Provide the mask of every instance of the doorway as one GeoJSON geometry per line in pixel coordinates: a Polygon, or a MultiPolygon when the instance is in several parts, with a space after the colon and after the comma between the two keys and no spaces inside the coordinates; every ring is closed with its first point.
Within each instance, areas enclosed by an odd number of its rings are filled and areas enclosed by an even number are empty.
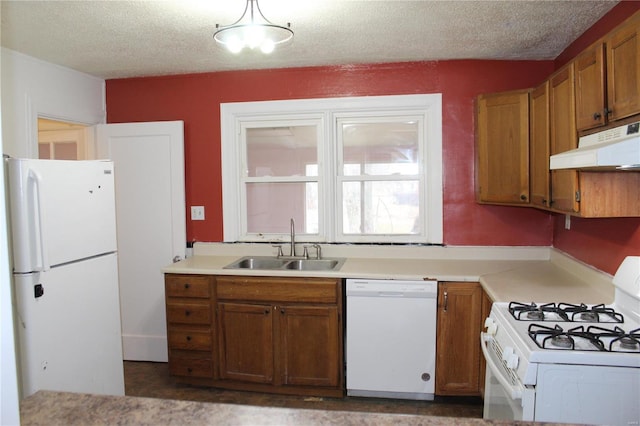
{"type": "Polygon", "coordinates": [[[87,129],[91,127],[85,125],[42,118],[38,118],[38,159],[45,159],[68,160],[84,160],[93,158],[93,150],[89,149],[89,133],[87,129]]]}

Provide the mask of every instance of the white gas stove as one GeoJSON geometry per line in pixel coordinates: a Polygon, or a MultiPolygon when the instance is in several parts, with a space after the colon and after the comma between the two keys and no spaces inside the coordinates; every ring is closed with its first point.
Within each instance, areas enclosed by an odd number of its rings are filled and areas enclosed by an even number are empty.
{"type": "Polygon", "coordinates": [[[613,280],[615,287],[615,303],[611,305],[592,305],[551,302],[538,303],[520,302],[494,303],[490,315],[485,322],[486,332],[482,333],[482,346],[487,365],[484,418],[599,424],[640,425],[640,257],[627,257],[618,270],[613,280]]]}

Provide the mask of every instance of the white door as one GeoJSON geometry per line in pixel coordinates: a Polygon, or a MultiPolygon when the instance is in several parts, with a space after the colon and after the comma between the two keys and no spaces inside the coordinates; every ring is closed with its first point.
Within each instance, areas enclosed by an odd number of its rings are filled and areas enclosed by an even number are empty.
{"type": "Polygon", "coordinates": [[[177,258],[183,259],[186,251],[186,238],[184,176],[183,121],[110,124],[97,126],[96,150],[98,158],[107,158],[113,160],[115,171],[116,209],[123,347],[124,360],[167,362],[166,324],[163,275],[160,270],[177,258]]]}

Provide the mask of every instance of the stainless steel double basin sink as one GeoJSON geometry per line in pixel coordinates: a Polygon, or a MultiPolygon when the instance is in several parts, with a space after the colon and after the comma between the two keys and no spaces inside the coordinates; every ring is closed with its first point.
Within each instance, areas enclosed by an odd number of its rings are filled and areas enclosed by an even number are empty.
{"type": "Polygon", "coordinates": [[[345,262],[345,258],[331,258],[313,259],[260,256],[245,256],[224,267],[224,269],[256,270],[311,271],[336,271],[340,269],[345,262]]]}

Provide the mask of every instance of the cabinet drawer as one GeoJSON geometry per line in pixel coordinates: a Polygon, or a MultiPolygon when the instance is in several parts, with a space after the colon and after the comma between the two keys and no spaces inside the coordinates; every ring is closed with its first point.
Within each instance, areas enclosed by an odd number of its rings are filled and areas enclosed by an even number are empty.
{"type": "Polygon", "coordinates": [[[168,343],[170,349],[193,350],[212,351],[212,337],[210,329],[204,330],[195,330],[175,328],[170,328],[168,331],[168,343]]]}
{"type": "Polygon", "coordinates": [[[219,299],[226,299],[256,301],[287,302],[326,303],[336,303],[338,299],[339,280],[333,279],[311,278],[286,278],[260,277],[217,277],[217,295],[219,299]]]}
{"type": "Polygon", "coordinates": [[[212,360],[207,358],[200,359],[198,358],[185,358],[171,357],[169,364],[169,371],[171,375],[180,376],[213,378],[213,367],[212,360]]]}
{"type": "Polygon", "coordinates": [[[208,276],[190,275],[173,275],[169,274],[165,276],[166,291],[166,295],[170,297],[208,298],[210,297],[211,293],[210,279],[208,276]]]}
{"type": "Polygon", "coordinates": [[[168,323],[197,324],[211,324],[211,308],[209,304],[185,303],[173,303],[169,302],[167,305],[167,319],[168,323]]]}

